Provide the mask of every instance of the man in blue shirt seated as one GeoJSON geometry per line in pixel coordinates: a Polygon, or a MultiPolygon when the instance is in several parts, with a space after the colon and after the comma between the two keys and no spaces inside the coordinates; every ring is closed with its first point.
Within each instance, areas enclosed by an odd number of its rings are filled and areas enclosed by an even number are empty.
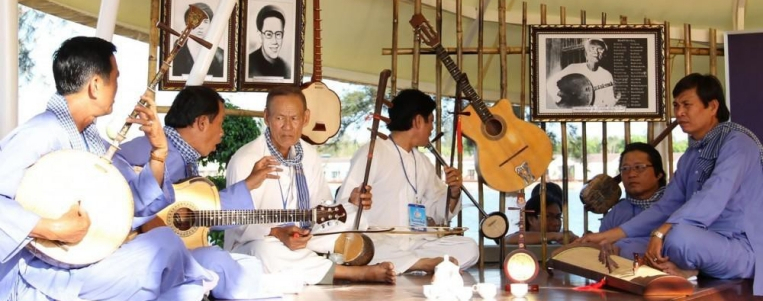
{"type": "MultiPolygon", "coordinates": [[[[687,277],[699,274],[722,279],[763,277],[763,225],[758,220],[763,208],[763,148],[755,135],[743,126],[728,121],[729,113],[720,81],[712,75],[690,74],[679,81],[673,90],[675,114],[683,131],[690,135],[690,145],[678,163],[677,169],[661,200],[645,211],[620,226],[604,232],[583,237],[583,242],[613,243],[627,237],[643,237],[652,234],[644,256],[649,264],[667,273],[687,277]]],[[[753,293],[758,296],[763,295],[763,280],[753,282],[753,293]]]]}
{"type": "MultiPolygon", "coordinates": [[[[647,209],[661,198],[665,190],[666,180],[660,153],[653,147],[647,143],[636,142],[627,145],[620,157],[620,172],[627,196],[621,200],[604,216],[598,232],[604,232],[619,226],[623,224],[647,209]]],[[[641,237],[625,238],[614,244],[613,252],[629,259],[635,252],[643,255],[650,238],[645,236],[641,237]]]]}

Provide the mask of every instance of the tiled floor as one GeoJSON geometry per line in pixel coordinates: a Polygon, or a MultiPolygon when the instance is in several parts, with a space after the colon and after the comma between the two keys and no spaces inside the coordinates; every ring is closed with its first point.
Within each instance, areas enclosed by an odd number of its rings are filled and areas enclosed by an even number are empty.
{"type": "MultiPolygon", "coordinates": [[[[529,301],[534,300],[645,300],[644,297],[609,289],[592,291],[577,291],[572,288],[592,283],[592,281],[580,277],[557,271],[552,276],[542,270],[532,283],[540,285],[539,291],[530,293],[524,298],[515,298],[502,289],[506,281],[497,265],[489,265],[483,273],[473,267],[463,274],[464,284],[470,286],[476,283],[486,282],[496,284],[499,288],[498,294],[494,300],[512,300],[516,301],[525,300],[529,301]]],[[[327,286],[308,286],[299,295],[285,295],[282,300],[307,300],[312,301],[335,300],[426,300],[423,291],[423,285],[431,283],[431,275],[403,275],[398,277],[397,285],[369,284],[342,284],[327,286]]],[[[682,298],[653,298],[648,300],[753,300],[751,296],[751,280],[733,280],[724,281],[714,280],[701,280],[698,285],[693,296],[682,298]]],[[[471,300],[484,300],[475,293],[471,300]]]]}

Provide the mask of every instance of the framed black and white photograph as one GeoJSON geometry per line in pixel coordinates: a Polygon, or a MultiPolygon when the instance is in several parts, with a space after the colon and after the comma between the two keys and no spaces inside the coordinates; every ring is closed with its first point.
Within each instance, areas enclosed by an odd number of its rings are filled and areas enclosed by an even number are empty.
{"type": "Polygon", "coordinates": [[[665,55],[664,27],[660,25],[532,25],[530,29],[531,93],[532,121],[650,121],[664,120],[665,92],[665,55]]]}
{"type": "MultiPolygon", "coordinates": [[[[224,33],[215,49],[215,53],[205,78],[204,85],[214,88],[219,91],[235,91],[236,73],[235,63],[237,55],[236,48],[238,12],[234,9],[229,20],[224,33]]],[[[192,35],[204,39],[209,30],[213,19],[218,16],[215,11],[222,0],[163,0],[163,9],[162,22],[166,24],[179,33],[186,29],[185,16],[189,9],[189,5],[193,5],[202,10],[209,17],[191,31],[192,35]]],[[[179,51],[173,61],[169,70],[161,82],[161,90],[180,90],[185,86],[195,62],[195,58],[204,46],[189,38],[186,43],[179,51]]],[[[162,62],[172,49],[178,37],[162,30],[161,47],[161,58],[162,62]]]]}
{"type": "Polygon", "coordinates": [[[301,85],[302,69],[302,61],[304,45],[304,0],[241,0],[242,22],[239,68],[240,68],[239,89],[245,91],[262,91],[277,85],[301,85]]]}

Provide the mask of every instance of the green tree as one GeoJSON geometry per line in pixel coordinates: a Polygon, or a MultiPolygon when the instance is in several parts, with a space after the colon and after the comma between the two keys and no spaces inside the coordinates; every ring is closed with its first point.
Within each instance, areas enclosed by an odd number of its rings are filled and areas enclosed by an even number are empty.
{"type": "Polygon", "coordinates": [[[674,140],[673,143],[673,151],[677,153],[684,153],[688,148],[688,140],[674,140]]]}
{"type": "MultiPolygon", "coordinates": [[[[215,162],[219,164],[218,171],[223,172],[231,158],[239,148],[245,144],[254,140],[261,134],[261,127],[260,122],[251,117],[227,116],[223,122],[224,135],[221,142],[213,152],[208,156],[201,159],[201,164],[205,167],[208,163],[215,162]]],[[[224,107],[232,109],[238,109],[239,107],[227,102],[224,107]]]]}
{"type": "Polygon", "coordinates": [[[582,137],[578,133],[579,129],[577,125],[572,124],[568,124],[567,129],[567,137],[568,157],[580,160],[582,159],[582,137]]]}
{"type": "Polygon", "coordinates": [[[37,24],[42,20],[45,14],[36,10],[20,5],[18,7],[19,24],[18,41],[18,46],[19,56],[18,61],[19,71],[19,79],[27,81],[31,81],[34,75],[32,71],[35,65],[35,63],[31,56],[32,49],[34,49],[36,44],[36,37],[35,32],[37,28],[37,24]]]}

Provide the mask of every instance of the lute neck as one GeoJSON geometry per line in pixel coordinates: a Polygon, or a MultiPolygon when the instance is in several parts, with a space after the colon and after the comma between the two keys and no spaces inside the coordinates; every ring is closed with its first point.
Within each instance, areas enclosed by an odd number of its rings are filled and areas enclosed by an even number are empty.
{"type": "Polygon", "coordinates": [[[464,94],[470,101],[471,105],[474,107],[475,111],[483,122],[486,122],[493,119],[493,116],[489,109],[485,103],[469,82],[468,78],[465,74],[461,72],[457,65],[452,59],[445,49],[440,43],[434,46],[437,56],[443,63],[453,78],[457,79],[458,86],[460,87],[464,94]]]}
{"type": "Polygon", "coordinates": [[[291,209],[260,209],[258,210],[201,210],[195,211],[195,225],[206,227],[236,225],[256,224],[279,223],[286,223],[308,221],[312,222],[316,219],[313,210],[291,209]]]}
{"type": "Polygon", "coordinates": [[[320,82],[322,79],[322,75],[321,40],[321,33],[320,4],[320,0],[313,0],[314,12],[314,52],[313,69],[313,73],[311,79],[312,82],[320,82]]]}

